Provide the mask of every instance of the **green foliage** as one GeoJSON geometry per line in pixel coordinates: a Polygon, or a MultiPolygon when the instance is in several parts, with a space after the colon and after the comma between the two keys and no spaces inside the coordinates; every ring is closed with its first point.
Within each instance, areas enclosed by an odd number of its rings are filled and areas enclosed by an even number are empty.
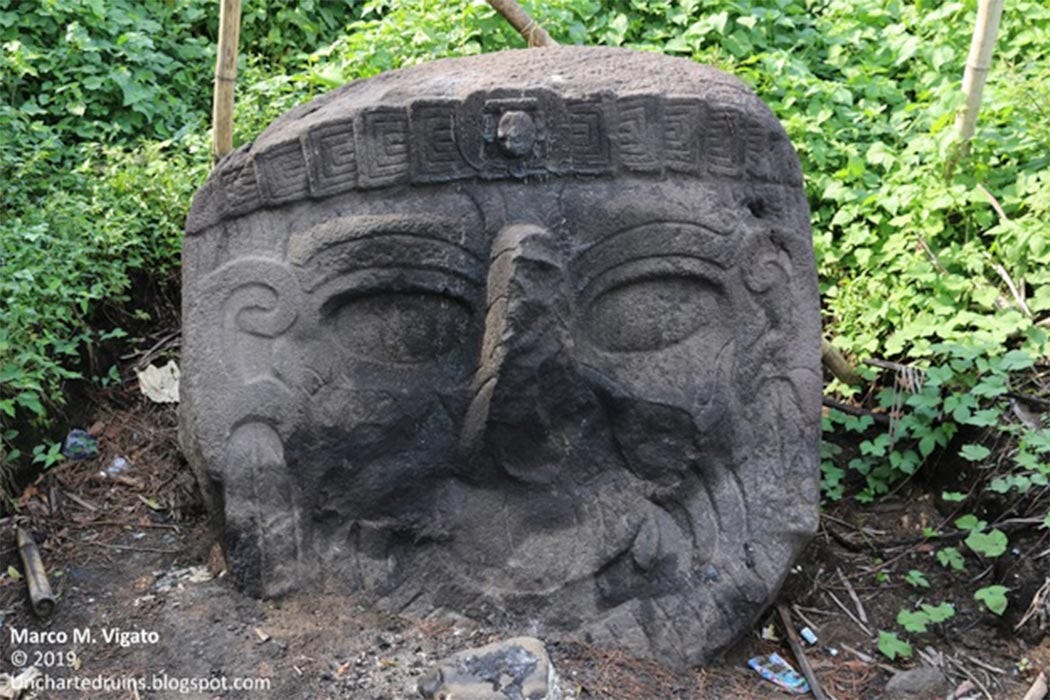
{"type": "Polygon", "coordinates": [[[922,633],[927,631],[928,618],[924,613],[905,610],[900,610],[895,621],[907,631],[915,633],[922,633]]]}
{"type": "MultiPolygon", "coordinates": [[[[206,130],[211,96],[210,68],[214,65],[218,7],[209,0],[170,2],[163,0],[0,0],[0,75],[4,75],[3,96],[10,109],[56,129],[69,143],[81,140],[163,138],[206,130]]],[[[337,2],[271,0],[246,4],[242,18],[241,44],[250,55],[275,63],[300,56],[343,28],[352,18],[356,1],[344,0],[337,2]]]]}
{"type": "Polygon", "coordinates": [[[215,51],[208,38],[195,30],[207,12],[207,2],[171,3],[158,0],[134,2],[127,0],[71,0],[63,3],[44,0],[0,0],[0,75],[5,75],[3,89],[5,101],[12,109],[54,129],[65,137],[79,140],[134,136],[149,131],[161,136],[171,136],[181,129],[199,128],[201,112],[207,106],[208,92],[202,89],[199,65],[213,59],[215,51]]]}
{"type": "Polygon", "coordinates": [[[955,609],[951,603],[943,602],[936,606],[922,604],[918,611],[900,610],[895,621],[907,631],[914,633],[925,633],[929,624],[938,624],[954,617],[955,609]]]}
{"type": "Polygon", "coordinates": [[[947,602],[943,602],[936,606],[925,604],[920,605],[921,612],[927,616],[931,624],[938,624],[954,617],[955,613],[955,609],[953,604],[947,602]]]}
{"type": "Polygon", "coordinates": [[[969,548],[987,558],[995,558],[1002,555],[1006,551],[1008,542],[1008,537],[1000,530],[994,529],[989,532],[982,532],[974,531],[966,538],[965,543],[969,548]]]}
{"type": "MultiPolygon", "coordinates": [[[[113,321],[96,322],[128,300],[133,278],[148,275],[156,283],[174,275],[178,266],[182,225],[194,189],[202,182],[210,165],[207,139],[217,6],[208,0],[173,3],[165,0],[75,0],[71,2],[0,0],[0,176],[6,187],[0,202],[0,430],[0,494],[10,465],[20,462],[50,466],[62,457],[54,443],[40,444],[23,454],[18,437],[27,425],[46,430],[51,409],[63,402],[63,382],[80,378],[81,353],[120,332],[111,328],[113,321]]],[[[263,61],[312,50],[314,40],[351,20],[354,3],[302,2],[253,3],[245,18],[242,41],[259,52],[246,58],[246,72],[253,83],[274,72],[263,61]],[[272,26],[273,19],[286,20],[303,8],[311,18],[272,26]]],[[[265,122],[243,120],[257,132],[265,122]]]]}
{"type": "Polygon", "coordinates": [[[947,547],[937,551],[936,557],[939,563],[944,567],[959,571],[964,570],[965,564],[961,554],[955,547],[947,547]]]}
{"type": "Polygon", "coordinates": [[[974,599],[983,603],[989,611],[997,615],[1001,615],[1007,609],[1008,601],[1006,595],[1009,589],[1001,585],[994,585],[978,589],[974,595],[974,599]]]}
{"type": "Polygon", "coordinates": [[[918,570],[913,569],[908,571],[904,578],[908,584],[916,588],[929,588],[930,584],[924,574],[918,570]]]}
{"type": "MultiPolygon", "coordinates": [[[[922,634],[928,630],[930,624],[939,624],[950,619],[955,616],[955,607],[949,602],[943,602],[934,607],[926,603],[922,603],[918,610],[902,610],[897,613],[897,622],[905,631],[914,634],[922,634]]],[[[882,633],[880,633],[880,645],[878,649],[882,650],[882,633]]],[[[892,649],[892,642],[888,642],[890,646],[892,649]]]]}
{"type": "Polygon", "coordinates": [[[892,661],[898,657],[905,658],[911,658],[913,651],[912,646],[908,643],[900,639],[896,633],[880,630],[877,644],[879,651],[892,661]]]}
{"type": "MultiPolygon", "coordinates": [[[[885,412],[901,414],[892,429],[871,436],[873,422],[833,411],[824,418],[825,431],[853,432],[865,438],[859,443],[860,454],[848,462],[848,468],[863,476],[867,485],[855,497],[865,502],[887,492],[895,482],[914,473],[933,456],[948,446],[952,438],[964,431],[991,430],[1021,439],[1019,457],[1029,472],[1039,472],[1036,482],[1015,479],[998,481],[997,489],[1025,488],[1050,476],[1050,468],[1040,456],[1046,453],[1043,431],[1033,431],[1003,419],[1009,404],[1007,394],[1014,373],[1020,368],[1030,366],[1034,357],[1045,355],[1048,347],[1046,335],[1041,329],[1030,328],[1023,339],[1023,348],[1004,352],[996,346],[937,342],[929,347],[937,363],[931,362],[921,373],[925,378],[920,387],[885,387],[875,398],[885,412]]],[[[967,443],[957,452],[964,461],[981,464],[991,456],[991,450],[982,444],[967,443]]],[[[826,488],[825,494],[831,498],[842,497],[844,473],[839,475],[835,491],[826,488]]],[[[962,501],[965,494],[948,492],[941,495],[947,501],[962,501]]],[[[834,451],[826,449],[825,463],[834,462],[834,451]]],[[[825,464],[825,483],[830,467],[825,464]]]]}

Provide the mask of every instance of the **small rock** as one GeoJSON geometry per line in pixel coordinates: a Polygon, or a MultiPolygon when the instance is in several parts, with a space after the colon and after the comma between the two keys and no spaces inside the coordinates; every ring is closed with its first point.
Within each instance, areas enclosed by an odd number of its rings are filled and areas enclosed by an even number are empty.
{"type": "Polygon", "coordinates": [[[562,700],[563,696],[558,685],[555,671],[542,642],[532,637],[518,637],[460,652],[439,662],[437,666],[421,678],[417,685],[417,693],[429,700],[439,700],[443,698],[470,698],[474,700],[562,700]]]}
{"type": "Polygon", "coordinates": [[[888,700],[896,698],[914,700],[942,698],[948,691],[948,681],[942,672],[936,668],[929,666],[921,666],[914,669],[899,672],[894,675],[887,684],[884,697],[888,700]]]}

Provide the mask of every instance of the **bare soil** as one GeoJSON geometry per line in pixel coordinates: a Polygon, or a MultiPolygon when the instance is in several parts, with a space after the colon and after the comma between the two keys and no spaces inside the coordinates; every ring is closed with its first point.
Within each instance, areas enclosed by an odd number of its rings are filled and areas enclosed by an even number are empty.
{"type": "MultiPolygon", "coordinates": [[[[23,490],[17,515],[0,520],[0,673],[16,673],[32,664],[53,679],[109,678],[111,690],[40,690],[38,698],[273,698],[392,700],[416,697],[415,682],[433,662],[453,652],[531,630],[492,629],[462,618],[408,619],[376,612],[365,600],[332,595],[295,596],[279,601],[257,601],[238,592],[228,577],[189,470],[177,452],[175,408],[148,403],[134,388],[118,387],[92,397],[91,431],[100,438],[98,457],[56,465],[23,490]],[[33,616],[25,594],[13,533],[15,523],[28,529],[38,542],[59,602],[47,621],[33,616]],[[225,677],[228,688],[182,693],[171,684],[201,678],[218,685],[225,677]],[[151,685],[111,689],[119,679],[136,678],[150,684],[167,677],[167,689],[155,690],[151,685]],[[115,478],[98,474],[119,455],[131,465],[115,478]],[[265,679],[270,689],[234,690],[234,679],[265,679]],[[66,633],[68,641],[25,642],[28,633],[66,633]],[[132,634],[123,646],[107,637],[114,628],[132,634]],[[74,639],[74,630],[90,630],[94,640],[74,639]]],[[[879,698],[893,672],[918,664],[920,653],[940,666],[954,688],[966,683],[974,689],[957,697],[1022,698],[1037,672],[1050,663],[1047,620],[1039,594],[1050,578],[1047,533],[1026,522],[1011,524],[1011,551],[990,564],[968,554],[965,572],[951,572],[936,562],[935,550],[960,541],[953,533],[934,540],[922,537],[923,527],[944,528],[953,515],[937,509],[930,484],[911,483],[871,507],[844,501],[827,507],[821,529],[786,582],[779,601],[787,604],[797,626],[809,625],[820,640],[805,651],[826,693],[839,700],[879,698]],[[957,615],[922,634],[906,634],[895,621],[899,610],[952,601],[957,615]],[[991,614],[972,598],[975,589],[998,582],[1011,588],[1010,606],[1002,617],[991,614]],[[916,649],[912,658],[890,661],[875,648],[879,630],[895,631],[916,649]],[[913,587],[904,580],[910,570],[922,572],[930,587],[913,587]]],[[[747,668],[747,658],[775,651],[795,663],[777,615],[771,611],[718,665],[685,673],[571,640],[547,645],[570,697],[616,700],[690,698],[790,698],[747,668]]]]}

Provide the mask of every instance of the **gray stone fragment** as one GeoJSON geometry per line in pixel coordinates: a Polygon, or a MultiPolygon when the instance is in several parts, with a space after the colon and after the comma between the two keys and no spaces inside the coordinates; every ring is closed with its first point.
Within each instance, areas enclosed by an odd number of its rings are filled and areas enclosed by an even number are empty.
{"type": "Polygon", "coordinates": [[[883,697],[887,700],[932,700],[943,697],[950,690],[948,680],[940,670],[931,666],[920,666],[916,668],[898,672],[887,683],[883,697]]]}
{"type": "Polygon", "coordinates": [[[442,661],[418,683],[417,690],[421,696],[430,700],[562,700],[554,668],[541,641],[531,637],[517,637],[458,653],[442,661]]]}

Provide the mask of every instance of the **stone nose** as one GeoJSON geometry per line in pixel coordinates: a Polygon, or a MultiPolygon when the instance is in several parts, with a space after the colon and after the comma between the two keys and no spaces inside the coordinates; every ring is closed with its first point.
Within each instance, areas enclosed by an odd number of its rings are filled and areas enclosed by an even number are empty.
{"type": "Polygon", "coordinates": [[[578,374],[569,322],[571,315],[563,254],[552,231],[532,224],[511,224],[499,232],[491,248],[487,290],[487,311],[482,349],[472,386],[473,395],[464,424],[462,443],[468,455],[489,457],[510,474],[525,481],[547,481],[579,433],[575,426],[593,402],[593,396],[578,374]]]}

